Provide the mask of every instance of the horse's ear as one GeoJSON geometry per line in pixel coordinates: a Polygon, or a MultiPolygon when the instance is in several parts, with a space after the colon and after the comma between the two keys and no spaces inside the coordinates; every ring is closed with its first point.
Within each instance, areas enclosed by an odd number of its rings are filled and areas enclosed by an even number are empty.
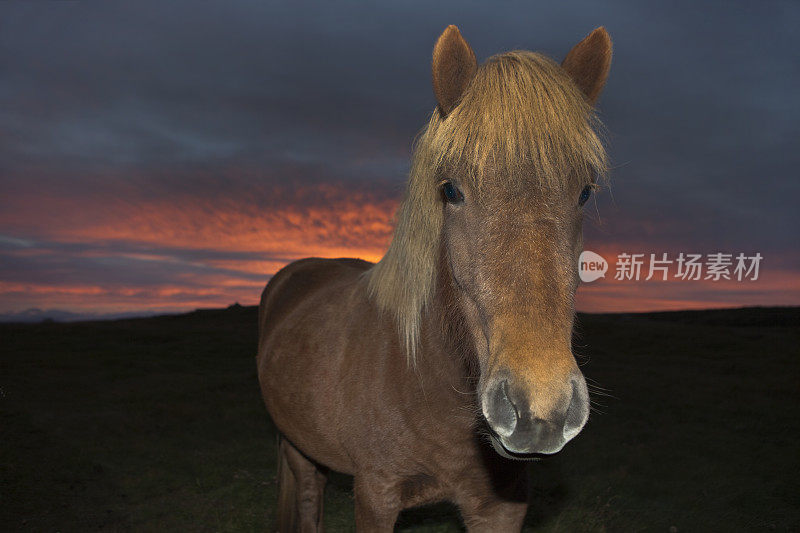
{"type": "Polygon", "coordinates": [[[477,69],[477,62],[475,54],[469,45],[464,39],[455,25],[449,25],[437,40],[433,51],[432,68],[433,88],[442,115],[446,115],[457,105],[467,86],[474,76],[477,69]]]}
{"type": "Polygon", "coordinates": [[[562,67],[568,72],[576,84],[584,93],[590,105],[594,106],[602,90],[608,76],[612,55],[612,43],[609,35],[604,27],[598,27],[579,43],[572,48],[562,63],[562,67]]]}

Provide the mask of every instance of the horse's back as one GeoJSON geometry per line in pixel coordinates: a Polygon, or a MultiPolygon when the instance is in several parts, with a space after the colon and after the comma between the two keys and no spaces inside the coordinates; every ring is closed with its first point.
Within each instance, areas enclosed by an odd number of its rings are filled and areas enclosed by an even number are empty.
{"type": "Polygon", "coordinates": [[[355,284],[362,273],[373,264],[359,259],[347,258],[328,259],[320,258],[305,258],[289,264],[276,273],[263,290],[259,308],[259,344],[282,320],[319,293],[336,285],[344,285],[355,284]]]}

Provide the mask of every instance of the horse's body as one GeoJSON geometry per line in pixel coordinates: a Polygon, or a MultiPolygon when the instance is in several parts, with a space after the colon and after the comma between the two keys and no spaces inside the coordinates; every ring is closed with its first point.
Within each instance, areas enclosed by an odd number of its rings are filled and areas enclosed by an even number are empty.
{"type": "MultiPolygon", "coordinates": [[[[611,47],[604,30],[597,30],[573,50],[563,65],[569,76],[535,55],[501,56],[490,70],[476,72],[475,57],[453,26],[441,36],[434,53],[434,87],[440,106],[417,150],[408,192],[390,251],[378,265],[354,259],[306,259],[292,263],[276,274],[264,290],[260,304],[258,374],[267,408],[281,433],[279,529],[321,530],[324,471],[330,469],[354,475],[357,529],[365,531],[391,530],[399,511],[407,507],[446,499],[458,505],[469,530],[519,531],[527,508],[525,463],[511,459],[557,451],[580,431],[588,415],[587,389],[569,348],[580,236],[578,193],[583,197],[600,159],[594,158],[590,108],[607,74],[611,47]],[[537,163],[531,155],[542,135],[552,137],[557,150],[576,153],[564,159],[565,175],[518,193],[525,201],[515,202],[508,195],[509,168],[497,153],[508,147],[486,142],[472,146],[474,154],[493,149],[486,171],[479,160],[460,161],[435,141],[449,125],[463,129],[458,120],[486,90],[491,74],[515,67],[540,77],[548,98],[565,102],[564,114],[574,113],[575,123],[535,125],[528,148],[505,155],[517,172],[540,173],[557,168],[557,163],[537,163]],[[481,181],[451,178],[463,162],[481,181]]],[[[541,114],[540,104],[532,102],[530,112],[541,114]]],[[[514,117],[501,127],[513,130],[514,117]]],[[[463,142],[475,143],[475,134],[463,142]]]]}
{"type": "Polygon", "coordinates": [[[416,369],[409,368],[393,319],[380,311],[368,295],[362,275],[372,264],[352,259],[306,259],[288,265],[275,276],[262,296],[260,322],[261,352],[277,355],[259,360],[259,374],[268,409],[284,436],[315,462],[331,469],[355,476],[355,490],[359,497],[379,501],[361,506],[358,512],[366,530],[392,523],[401,508],[448,499],[458,504],[467,519],[479,520],[478,514],[497,505],[512,512],[512,526],[525,513],[524,494],[516,484],[522,474],[518,464],[507,465],[475,431],[476,413],[473,388],[465,359],[449,356],[451,348],[439,333],[439,323],[424,324],[416,369]],[[281,343],[290,343],[291,351],[282,348],[281,343]]]}

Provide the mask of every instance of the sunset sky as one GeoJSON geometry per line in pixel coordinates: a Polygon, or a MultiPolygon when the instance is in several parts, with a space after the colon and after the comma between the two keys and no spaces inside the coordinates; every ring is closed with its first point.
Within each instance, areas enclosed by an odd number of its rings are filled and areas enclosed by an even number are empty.
{"type": "Polygon", "coordinates": [[[518,48],[538,50],[560,61],[572,46],[598,25],[606,26],[616,46],[611,76],[599,104],[613,166],[609,186],[586,205],[585,249],[598,252],[613,263],[607,277],[579,288],[578,309],[588,311],[631,311],[752,305],[800,305],[799,201],[800,197],[800,107],[797,102],[800,6],[794,2],[528,2],[513,4],[442,2],[325,3],[219,2],[11,2],[0,3],[0,315],[38,308],[88,313],[167,312],[255,303],[267,279],[287,262],[306,256],[380,258],[390,241],[393,215],[407,176],[412,140],[435,106],[430,79],[430,56],[435,39],[447,24],[457,24],[481,60],[501,51],[518,48]],[[763,256],[757,281],[614,281],[614,259],[622,253],[759,253],[763,256]]]}

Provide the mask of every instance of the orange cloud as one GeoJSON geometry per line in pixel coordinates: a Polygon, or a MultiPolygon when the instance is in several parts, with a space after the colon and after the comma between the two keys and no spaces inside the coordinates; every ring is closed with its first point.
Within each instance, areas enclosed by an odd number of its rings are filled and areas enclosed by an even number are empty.
{"type": "MultiPolygon", "coordinates": [[[[292,260],[308,256],[329,257],[357,257],[377,262],[390,242],[397,199],[388,198],[385,192],[340,184],[317,184],[308,186],[263,188],[256,199],[229,197],[209,198],[184,194],[147,198],[133,194],[114,196],[105,191],[87,195],[80,202],[62,194],[21,194],[0,212],[0,226],[23,243],[13,253],[15,258],[42,265],[48,258],[68,256],[74,262],[33,279],[0,282],[1,311],[37,307],[106,312],[141,310],[179,311],[201,307],[221,307],[232,303],[255,304],[268,277],[292,260]],[[45,241],[66,248],[66,252],[44,248],[36,243],[45,241]],[[80,276],[81,261],[92,262],[93,272],[80,276]],[[127,276],[115,271],[125,261],[132,263],[127,276]],[[109,260],[118,262],[106,267],[109,260]]],[[[800,293],[800,279],[791,269],[776,270],[767,259],[757,282],[665,281],[615,281],[612,269],[604,279],[582,285],[577,296],[577,309],[589,312],[643,311],[753,305],[797,305],[800,293]]],[[[661,252],[642,243],[586,243],[586,247],[610,259],[622,252],[661,252]]]]}
{"type": "MultiPolygon", "coordinates": [[[[398,202],[365,192],[355,192],[342,185],[321,184],[306,188],[275,188],[269,206],[223,198],[217,199],[192,198],[132,200],[109,199],[109,195],[97,195],[78,208],[71,199],[57,196],[19,197],[13,208],[0,212],[0,227],[24,229],[24,234],[36,241],[55,242],[65,246],[86,246],[74,254],[80,258],[101,260],[108,257],[164,264],[179,263],[188,267],[181,284],[167,285],[157,279],[130,287],[115,283],[113,273],[96,285],[89,284],[69,285],[55,277],[23,283],[1,283],[0,294],[6,308],[34,307],[65,307],[70,309],[113,310],[208,307],[225,306],[236,300],[244,304],[255,304],[267,279],[288,262],[307,256],[330,257],[358,257],[371,261],[380,259],[391,237],[393,213],[398,202]],[[202,273],[202,268],[218,274],[202,273]],[[302,202],[307,196],[313,199],[307,203],[302,202]]],[[[16,249],[15,255],[35,260],[50,252],[33,245],[16,249]]]]}

